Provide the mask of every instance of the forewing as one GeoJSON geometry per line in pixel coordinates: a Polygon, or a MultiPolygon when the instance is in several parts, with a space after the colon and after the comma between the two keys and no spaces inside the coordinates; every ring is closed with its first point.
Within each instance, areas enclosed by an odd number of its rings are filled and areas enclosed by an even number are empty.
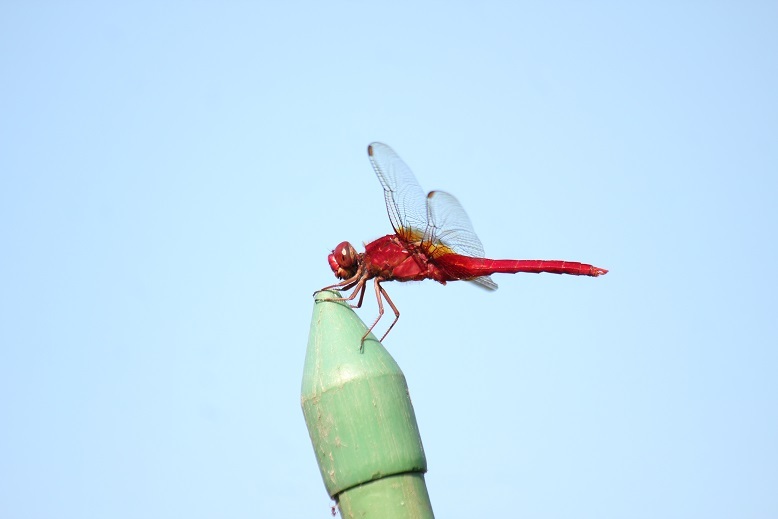
{"type": "MultiPolygon", "coordinates": [[[[427,196],[427,217],[429,224],[423,238],[423,244],[431,253],[433,257],[453,252],[460,255],[481,258],[485,257],[483,246],[473,228],[469,218],[459,202],[453,195],[442,191],[432,191],[427,196]]],[[[497,285],[488,275],[468,280],[490,290],[497,290],[497,285]]]]}
{"type": "Polygon", "coordinates": [[[390,147],[380,142],[373,142],[368,147],[369,158],[384,190],[385,200],[389,218],[396,233],[411,242],[418,240],[427,227],[427,215],[424,191],[420,187],[412,171],[390,147]]]}

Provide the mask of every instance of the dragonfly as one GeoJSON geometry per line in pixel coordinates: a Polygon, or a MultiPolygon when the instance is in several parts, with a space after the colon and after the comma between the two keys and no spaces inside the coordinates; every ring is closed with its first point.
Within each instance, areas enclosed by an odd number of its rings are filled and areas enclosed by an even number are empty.
{"type": "Polygon", "coordinates": [[[374,141],[367,148],[369,159],[383,189],[387,211],[394,233],[386,235],[366,244],[364,252],[360,253],[347,241],[339,243],[328,256],[328,262],[334,274],[341,281],[320,290],[354,290],[349,296],[329,300],[349,302],[351,308],[361,308],[368,283],[372,278],[379,309],[378,316],[362,338],[361,346],[384,315],[383,299],[392,308],[395,318],[380,340],[384,340],[399,319],[400,313],[382,285],[386,281],[404,282],[431,279],[444,285],[451,281],[466,280],[489,290],[497,290],[497,285],[490,276],[497,273],[550,273],[597,277],[605,274],[609,271],[586,263],[557,260],[486,259],[483,247],[465,211],[455,197],[443,191],[432,191],[425,195],[411,170],[388,145],[374,141]],[[350,303],[359,295],[357,304],[350,303]]]}

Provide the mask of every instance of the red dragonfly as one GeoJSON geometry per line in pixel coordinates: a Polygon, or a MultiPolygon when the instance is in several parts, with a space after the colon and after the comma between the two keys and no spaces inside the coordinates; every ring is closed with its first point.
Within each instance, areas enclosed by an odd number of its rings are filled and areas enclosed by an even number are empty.
{"type": "Polygon", "coordinates": [[[349,242],[340,242],[328,257],[329,264],[340,282],[322,289],[354,290],[349,297],[335,299],[339,301],[353,301],[359,293],[358,303],[353,308],[361,308],[368,280],[373,279],[379,310],[379,315],[362,338],[362,344],[384,314],[382,298],[390,305],[396,317],[381,339],[385,338],[399,319],[400,313],[380,283],[387,281],[416,281],[432,279],[445,285],[447,281],[463,280],[470,281],[490,290],[498,289],[490,275],[496,273],[543,273],[582,275],[595,277],[606,274],[607,270],[582,263],[557,260],[497,260],[485,258],[483,247],[461,205],[452,195],[442,191],[433,191],[425,195],[410,169],[390,147],[375,141],[367,147],[369,158],[383,188],[388,215],[395,232],[365,244],[365,253],[358,253],[349,242]]]}

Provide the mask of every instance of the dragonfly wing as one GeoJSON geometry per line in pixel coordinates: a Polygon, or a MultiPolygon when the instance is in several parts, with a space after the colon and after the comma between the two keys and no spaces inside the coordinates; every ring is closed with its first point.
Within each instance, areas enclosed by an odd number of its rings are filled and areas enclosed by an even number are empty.
{"type": "MultiPolygon", "coordinates": [[[[424,236],[423,243],[427,244],[428,250],[432,250],[432,255],[452,253],[467,256],[481,258],[485,256],[483,245],[476,234],[466,213],[456,198],[448,193],[441,191],[432,191],[427,196],[427,216],[429,223],[428,229],[424,236]]],[[[481,276],[467,280],[489,290],[496,290],[498,286],[490,276],[481,276]]],[[[463,273],[454,273],[458,275],[463,273]]]]}
{"type": "Polygon", "coordinates": [[[466,213],[456,198],[451,194],[441,191],[432,191],[427,196],[427,217],[429,225],[423,241],[430,244],[442,244],[452,252],[465,256],[480,257],[485,257],[482,243],[476,234],[466,213]]]}
{"type": "MultiPolygon", "coordinates": [[[[386,205],[390,220],[396,233],[411,243],[420,242],[421,247],[433,258],[439,254],[453,253],[475,257],[484,257],[484,250],[464,210],[454,196],[441,191],[434,191],[425,196],[412,171],[390,147],[380,142],[373,142],[368,147],[369,158],[384,191],[386,205]]],[[[496,290],[497,284],[488,276],[480,276],[467,280],[487,289],[496,290]]]]}
{"type": "Polygon", "coordinates": [[[396,233],[411,242],[419,240],[422,234],[427,227],[427,213],[424,193],[411,170],[389,146],[379,142],[373,142],[368,147],[368,155],[377,176],[384,190],[386,205],[390,220],[396,233]]]}
{"type": "Polygon", "coordinates": [[[498,286],[492,279],[490,276],[482,276],[468,280],[466,280],[490,291],[497,290],[498,286]]]}

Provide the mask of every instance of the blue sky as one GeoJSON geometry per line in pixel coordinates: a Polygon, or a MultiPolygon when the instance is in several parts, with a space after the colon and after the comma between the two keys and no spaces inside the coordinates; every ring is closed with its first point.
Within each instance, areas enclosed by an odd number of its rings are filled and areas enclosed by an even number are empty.
{"type": "MultiPolygon", "coordinates": [[[[442,2],[371,4],[348,2],[5,3],[0,7],[0,516],[14,518],[327,517],[330,510],[300,409],[300,383],[315,290],[334,282],[325,257],[343,239],[360,244],[390,232],[381,190],[365,154],[369,141],[386,141],[411,166],[424,189],[446,189],[460,199],[491,258],[582,260],[611,270],[602,278],[521,275],[497,277],[501,289],[492,294],[463,283],[386,284],[403,317],[384,343],[406,374],[428,460],[427,484],[437,517],[629,518],[765,518],[778,516],[778,326],[775,319],[778,170],[778,6],[773,2],[592,3],[442,2]]],[[[378,310],[370,298],[358,315],[370,322],[378,310]]]]}

